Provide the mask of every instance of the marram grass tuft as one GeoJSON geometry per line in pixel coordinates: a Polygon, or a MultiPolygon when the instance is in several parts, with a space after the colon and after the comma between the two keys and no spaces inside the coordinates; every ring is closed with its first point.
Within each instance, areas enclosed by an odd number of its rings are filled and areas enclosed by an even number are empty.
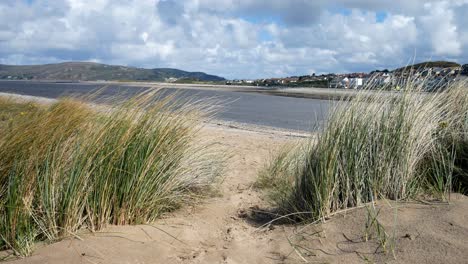
{"type": "MultiPolygon", "coordinates": [[[[198,132],[204,122],[210,115],[210,109],[201,103],[180,102],[173,96],[160,97],[157,92],[147,92],[129,100],[116,102],[117,106],[110,108],[95,107],[75,99],[62,99],[50,106],[37,107],[24,118],[19,115],[12,115],[13,120],[1,128],[0,141],[0,250],[7,249],[19,256],[25,256],[31,253],[34,243],[41,240],[52,241],[68,236],[83,228],[98,230],[109,224],[117,225],[151,223],[163,213],[178,207],[181,203],[201,194],[201,190],[211,185],[222,169],[222,153],[212,144],[198,140],[198,132]]],[[[17,107],[22,104],[8,103],[17,107]]]]}
{"type": "Polygon", "coordinates": [[[290,149],[291,153],[281,152],[260,175],[260,182],[276,183],[269,187],[271,200],[285,215],[290,214],[295,216],[296,220],[316,221],[342,209],[359,206],[379,198],[398,200],[430,195],[442,199],[447,199],[450,192],[462,190],[468,186],[467,176],[468,102],[468,88],[466,82],[452,83],[446,90],[428,93],[423,91],[425,83],[408,80],[399,92],[376,91],[372,86],[360,91],[352,98],[345,98],[332,106],[325,125],[302,146],[290,149]]]}

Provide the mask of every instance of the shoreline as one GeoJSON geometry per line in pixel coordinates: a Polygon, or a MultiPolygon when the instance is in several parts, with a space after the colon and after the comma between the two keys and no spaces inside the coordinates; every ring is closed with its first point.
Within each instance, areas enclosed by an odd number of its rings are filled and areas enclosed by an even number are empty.
{"type": "MultiPolygon", "coordinates": [[[[304,131],[298,130],[287,129],[276,127],[267,126],[244,123],[234,121],[230,121],[219,119],[210,119],[205,123],[203,124],[203,128],[214,129],[221,129],[228,130],[249,132],[267,135],[275,135],[284,137],[299,138],[306,138],[310,136],[313,132],[304,131]]],[[[51,104],[57,101],[59,99],[54,99],[43,97],[0,92],[0,97],[6,97],[19,102],[34,102],[42,105],[46,105],[51,104]]]]}

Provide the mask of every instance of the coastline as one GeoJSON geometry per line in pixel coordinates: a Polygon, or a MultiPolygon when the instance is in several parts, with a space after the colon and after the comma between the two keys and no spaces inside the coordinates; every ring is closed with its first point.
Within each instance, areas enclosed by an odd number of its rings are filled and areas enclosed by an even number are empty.
{"type": "Polygon", "coordinates": [[[252,93],[276,96],[310,99],[329,100],[339,100],[345,97],[351,97],[357,93],[357,90],[348,89],[326,88],[300,87],[289,88],[287,87],[267,87],[251,86],[204,84],[182,84],[158,82],[129,82],[107,81],[73,81],[51,80],[0,80],[2,82],[25,82],[48,83],[67,84],[67,83],[80,85],[78,84],[86,85],[86,84],[107,86],[110,85],[115,85],[133,87],[171,88],[178,89],[210,90],[245,93],[252,93]]]}

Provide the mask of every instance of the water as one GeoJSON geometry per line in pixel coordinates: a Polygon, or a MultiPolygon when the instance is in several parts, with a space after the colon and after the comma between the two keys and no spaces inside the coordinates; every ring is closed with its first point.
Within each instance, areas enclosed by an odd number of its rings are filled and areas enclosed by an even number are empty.
{"type": "MultiPolygon", "coordinates": [[[[206,99],[216,98],[217,101],[223,101],[222,108],[216,115],[217,118],[227,121],[233,121],[242,123],[274,127],[284,129],[292,129],[296,130],[309,131],[316,127],[323,119],[326,114],[329,102],[325,100],[285,97],[251,93],[224,91],[187,89],[179,88],[166,88],[166,92],[172,93],[176,91],[180,92],[177,96],[181,98],[206,99]]],[[[0,81],[0,92],[55,98],[68,95],[84,95],[103,87],[104,85],[81,83],[61,83],[45,82],[23,81],[0,81]]],[[[128,97],[148,89],[148,87],[134,87],[123,85],[111,85],[106,87],[102,92],[103,96],[108,96],[124,94],[128,97]]]]}

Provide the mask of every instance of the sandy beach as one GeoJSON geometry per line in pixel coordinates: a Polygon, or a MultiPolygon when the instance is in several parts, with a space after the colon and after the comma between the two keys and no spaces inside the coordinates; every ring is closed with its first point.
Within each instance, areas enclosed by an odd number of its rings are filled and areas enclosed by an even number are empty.
{"type": "MultiPolygon", "coordinates": [[[[70,238],[48,245],[39,245],[31,257],[16,260],[11,263],[192,263],[418,263],[465,263],[468,256],[468,198],[454,193],[449,203],[436,203],[379,201],[377,205],[381,210],[378,218],[389,235],[395,238],[394,247],[384,252],[375,241],[362,241],[366,219],[366,209],[358,208],[339,213],[322,223],[307,225],[276,224],[261,226],[270,219],[260,211],[270,208],[262,191],[254,187],[258,171],[263,168],[274,152],[286,144],[300,143],[307,134],[212,121],[200,131],[203,138],[212,140],[230,155],[222,182],[218,184],[211,197],[183,207],[166,215],[152,225],[122,226],[110,226],[97,233],[84,232],[77,234],[70,234],[70,238]]],[[[49,100],[21,97],[25,100],[35,99],[50,104],[49,100]]]]}
{"type": "Polygon", "coordinates": [[[350,97],[356,94],[357,91],[353,89],[333,88],[298,87],[293,88],[284,86],[269,87],[265,86],[237,85],[198,84],[184,84],[172,83],[150,82],[121,82],[109,81],[101,82],[85,81],[80,83],[88,84],[111,85],[126,85],[138,87],[145,87],[172,88],[185,89],[208,90],[239,92],[250,93],[265,94],[279,96],[314,99],[335,100],[339,100],[344,97],[350,97]]]}

